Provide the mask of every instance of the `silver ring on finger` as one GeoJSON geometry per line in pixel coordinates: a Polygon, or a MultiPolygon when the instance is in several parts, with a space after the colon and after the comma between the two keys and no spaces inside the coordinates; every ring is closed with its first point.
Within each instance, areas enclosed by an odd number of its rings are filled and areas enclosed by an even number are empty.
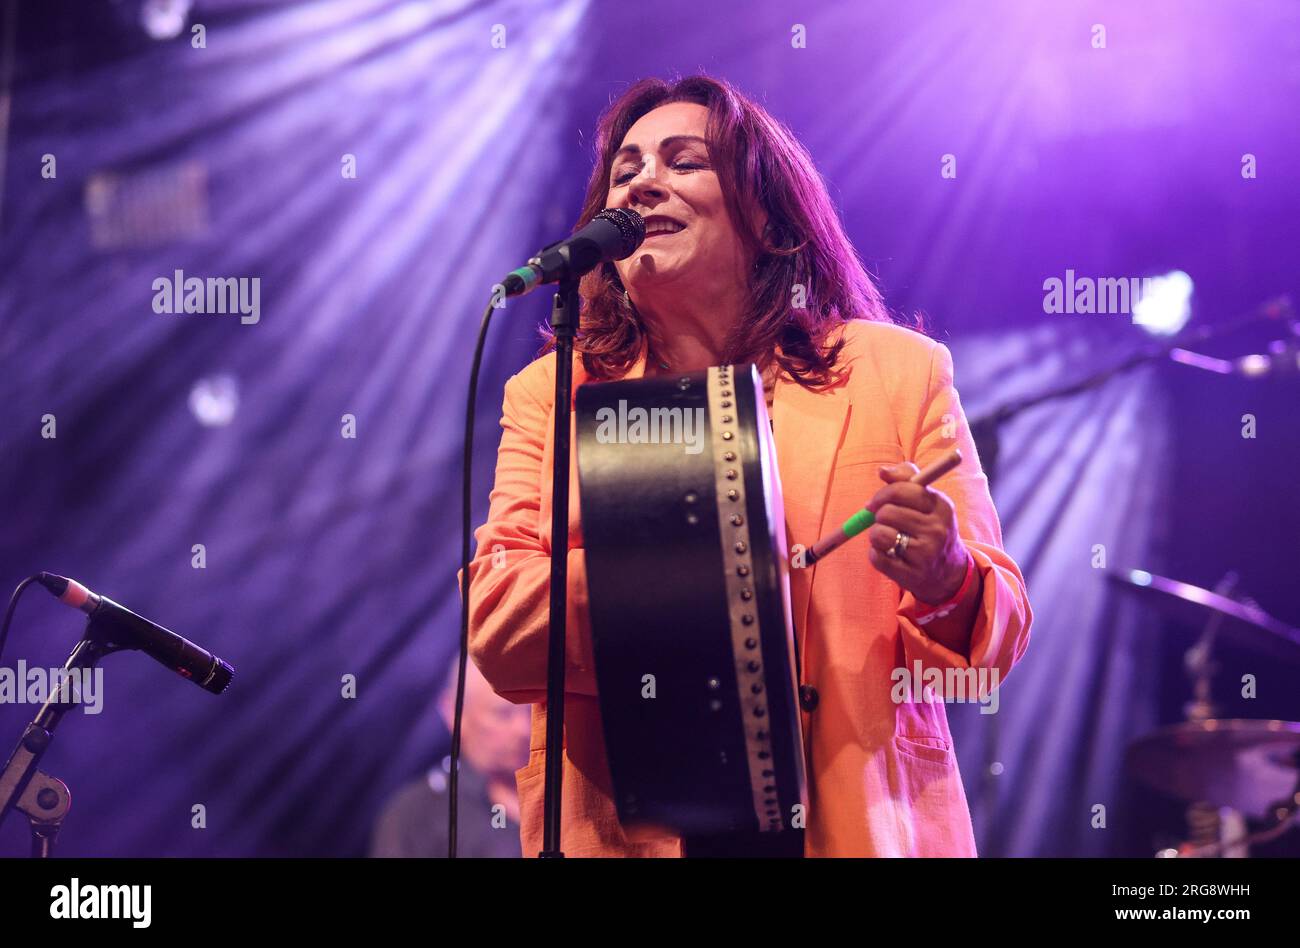
{"type": "Polygon", "coordinates": [[[906,533],[899,531],[896,536],[893,546],[886,552],[886,556],[892,559],[903,559],[911,538],[906,533]]]}

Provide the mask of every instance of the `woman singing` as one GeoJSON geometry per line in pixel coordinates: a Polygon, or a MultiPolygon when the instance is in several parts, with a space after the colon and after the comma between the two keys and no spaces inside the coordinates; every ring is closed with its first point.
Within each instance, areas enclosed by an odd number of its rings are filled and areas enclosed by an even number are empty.
{"type": "MultiPolygon", "coordinates": [[[[974,856],[972,827],[942,700],[898,699],[900,669],[979,670],[996,686],[1026,649],[1032,617],[1021,572],[1002,549],[1000,527],[953,382],[951,355],[944,345],[890,321],[807,152],[784,126],[724,82],[696,76],[675,83],[646,79],[629,89],[600,118],[595,162],[579,226],[607,207],[631,209],[647,220],[647,238],[633,255],[585,276],[573,383],[694,372],[716,365],[754,362],[763,373],[778,451],[790,543],[807,546],[866,503],[877,516],[868,534],[811,567],[791,570],[792,609],[802,657],[800,699],[809,793],[805,833],[699,840],[623,827],[616,815],[596,696],[576,474],[572,478],[568,548],[568,654],[561,849],[569,856],[805,855],[810,856],[974,856]],[[913,474],[956,447],[965,460],[928,488],[907,482],[913,474]],[[795,844],[803,853],[774,851],[772,837],[795,844]]],[[[506,384],[495,484],[471,569],[471,656],[496,691],[510,701],[533,704],[530,762],[517,774],[524,854],[541,849],[551,507],[553,353],[530,364],[506,384]]]]}

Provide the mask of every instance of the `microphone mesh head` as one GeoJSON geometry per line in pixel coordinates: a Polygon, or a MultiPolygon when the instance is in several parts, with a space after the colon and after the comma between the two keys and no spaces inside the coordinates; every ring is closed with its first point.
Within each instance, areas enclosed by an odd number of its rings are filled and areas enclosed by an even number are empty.
{"type": "Polygon", "coordinates": [[[622,259],[630,255],[644,241],[646,228],[645,221],[640,215],[633,211],[619,208],[604,209],[597,214],[595,218],[611,221],[618,229],[622,238],[622,243],[614,259],[622,259]]]}
{"type": "Polygon", "coordinates": [[[214,694],[222,694],[232,681],[234,673],[233,667],[223,660],[214,656],[214,665],[211,673],[206,681],[200,683],[202,687],[214,694]]]}

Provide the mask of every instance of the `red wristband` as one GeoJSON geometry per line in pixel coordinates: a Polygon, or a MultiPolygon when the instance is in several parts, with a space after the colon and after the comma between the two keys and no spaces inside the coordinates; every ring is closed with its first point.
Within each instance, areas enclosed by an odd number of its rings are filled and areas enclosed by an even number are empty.
{"type": "Polygon", "coordinates": [[[944,602],[932,606],[921,603],[922,609],[915,617],[915,621],[919,624],[924,625],[933,620],[947,616],[953,611],[965,596],[973,582],[976,572],[976,565],[973,555],[968,551],[968,560],[965,575],[962,583],[958,590],[951,598],[944,602]]]}

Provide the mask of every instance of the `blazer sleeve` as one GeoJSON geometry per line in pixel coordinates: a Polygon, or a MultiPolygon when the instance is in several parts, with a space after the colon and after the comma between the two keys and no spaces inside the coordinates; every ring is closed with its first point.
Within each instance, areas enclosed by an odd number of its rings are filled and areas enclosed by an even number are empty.
{"type": "Polygon", "coordinates": [[[1003,549],[1000,524],[955,385],[951,353],[942,343],[935,343],[931,350],[924,397],[910,456],[922,468],[955,447],[964,456],[961,464],[932,485],[954,502],[959,534],[973,556],[982,590],[970,630],[969,649],[963,654],[946,647],[926,634],[925,627],[914,620],[926,608],[909,593],[904,591],[898,610],[907,666],[920,659],[925,667],[988,667],[998,669],[999,680],[1003,680],[1028,646],[1032,616],[1026,585],[1019,567],[1003,549]]]}
{"type": "MultiPolygon", "coordinates": [[[[551,537],[549,498],[543,516],[542,485],[549,491],[550,450],[554,375],[550,372],[526,369],[506,382],[501,423],[503,429],[487,521],[476,532],[476,550],[470,565],[469,651],[472,659],[498,695],[518,704],[545,701],[547,678],[551,537]]],[[[589,620],[585,561],[576,528],[570,531],[568,559],[566,692],[596,695],[589,620]]],[[[570,494],[570,525],[577,528],[576,472],[570,494]]]]}

